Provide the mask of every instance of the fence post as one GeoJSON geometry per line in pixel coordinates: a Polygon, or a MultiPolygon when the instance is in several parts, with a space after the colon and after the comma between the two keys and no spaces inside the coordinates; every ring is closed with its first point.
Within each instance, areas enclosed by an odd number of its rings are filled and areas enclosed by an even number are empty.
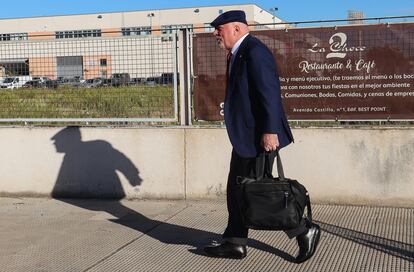
{"type": "Polygon", "coordinates": [[[179,82],[179,123],[183,126],[191,124],[191,116],[189,112],[190,106],[190,102],[189,91],[188,91],[191,85],[188,81],[189,77],[189,65],[188,60],[189,62],[188,41],[188,35],[189,29],[180,29],[179,33],[178,42],[178,60],[179,82]]]}

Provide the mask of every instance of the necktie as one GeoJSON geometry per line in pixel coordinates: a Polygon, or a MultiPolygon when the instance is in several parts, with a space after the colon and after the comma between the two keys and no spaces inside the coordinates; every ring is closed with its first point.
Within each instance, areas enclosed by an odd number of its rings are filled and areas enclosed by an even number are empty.
{"type": "Polygon", "coordinates": [[[231,50],[230,50],[227,55],[226,71],[226,82],[228,82],[230,71],[230,64],[232,56],[232,54],[231,50]]]}

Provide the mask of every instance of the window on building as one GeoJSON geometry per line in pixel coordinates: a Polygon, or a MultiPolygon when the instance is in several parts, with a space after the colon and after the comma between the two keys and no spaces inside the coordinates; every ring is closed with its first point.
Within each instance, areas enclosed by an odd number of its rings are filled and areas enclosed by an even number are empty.
{"type": "Polygon", "coordinates": [[[165,25],[161,26],[161,33],[164,34],[171,34],[173,32],[173,28],[172,30],[173,26],[171,25],[165,25]]]}
{"type": "Polygon", "coordinates": [[[9,34],[0,34],[0,41],[7,41],[24,40],[28,40],[28,33],[11,33],[9,34]]]}
{"type": "Polygon", "coordinates": [[[122,28],[122,35],[125,36],[143,35],[150,35],[151,33],[151,27],[149,26],[143,26],[139,27],[134,27],[122,28]]]}
{"type": "MultiPolygon", "coordinates": [[[[269,26],[265,25],[255,25],[255,29],[258,30],[265,29],[269,29],[269,26]]],[[[254,23],[257,24],[259,23],[254,23]]]]}
{"type": "Polygon", "coordinates": [[[80,38],[99,37],[101,37],[101,30],[99,29],[94,29],[92,30],[77,30],[63,31],[59,31],[55,32],[55,35],[56,39],[61,39],[80,38]]]}
{"type": "Polygon", "coordinates": [[[193,29],[193,25],[191,24],[180,24],[178,25],[165,25],[161,26],[161,33],[164,34],[170,34],[177,30],[184,28],[193,29]]]}
{"type": "Polygon", "coordinates": [[[100,66],[107,66],[107,59],[100,59],[100,66]]]}
{"type": "Polygon", "coordinates": [[[0,62],[0,66],[3,70],[6,76],[24,76],[29,75],[29,60],[27,59],[11,59],[3,61],[0,62]]]}
{"type": "Polygon", "coordinates": [[[214,32],[215,28],[210,25],[210,23],[205,23],[204,26],[204,32],[214,32]]]}

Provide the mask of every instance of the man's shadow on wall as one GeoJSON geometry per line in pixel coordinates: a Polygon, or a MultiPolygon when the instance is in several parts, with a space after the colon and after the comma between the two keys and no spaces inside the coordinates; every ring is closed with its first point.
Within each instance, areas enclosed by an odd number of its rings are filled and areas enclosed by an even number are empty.
{"type": "MultiPolygon", "coordinates": [[[[101,140],[89,141],[82,141],[79,127],[66,127],[51,138],[54,142],[57,152],[65,154],[52,194],[52,197],[69,204],[89,210],[106,212],[117,219],[111,221],[133,229],[167,244],[180,244],[195,247],[189,251],[199,255],[204,255],[202,248],[212,240],[220,240],[221,235],[215,233],[168,223],[163,221],[153,220],[123,205],[119,200],[125,197],[125,192],[116,171],[122,173],[126,178],[131,186],[140,186],[142,182],[137,167],[122,153],[112,147],[110,143],[101,140]],[[106,198],[111,201],[93,201],[89,198],[99,199],[106,198]]],[[[249,246],[269,252],[289,261],[295,261],[292,256],[282,251],[256,240],[249,239],[249,246]]]]}

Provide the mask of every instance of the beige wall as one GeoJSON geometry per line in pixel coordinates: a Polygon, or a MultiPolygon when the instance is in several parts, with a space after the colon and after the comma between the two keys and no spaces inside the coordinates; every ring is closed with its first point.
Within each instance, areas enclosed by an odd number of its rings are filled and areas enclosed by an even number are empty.
{"type": "Polygon", "coordinates": [[[388,205],[399,202],[414,207],[414,152],[414,129],[368,129],[303,129],[295,130],[296,143],[283,151],[286,163],[286,175],[293,177],[307,184],[314,198],[325,202],[357,204],[362,203],[372,203],[378,205],[388,205]]]}
{"type": "MultiPolygon", "coordinates": [[[[276,16],[272,17],[274,16],[268,10],[264,10],[261,8],[257,6],[253,6],[253,10],[254,17],[253,17],[256,22],[262,23],[280,23],[284,22],[279,18],[278,19],[279,11],[276,11],[274,15],[276,16]]],[[[270,28],[285,28],[289,25],[283,24],[275,24],[274,27],[272,25],[266,26],[270,28]]],[[[283,11],[281,11],[280,14],[283,14],[283,11]]]]}
{"type": "Polygon", "coordinates": [[[31,76],[43,76],[48,77],[52,79],[56,79],[57,75],[56,68],[56,58],[52,57],[31,57],[33,58],[29,58],[29,64],[30,70],[29,72],[31,76]]]}
{"type": "Polygon", "coordinates": [[[255,21],[247,21],[247,22],[249,26],[250,27],[248,27],[250,31],[256,30],[255,29],[255,25],[254,27],[255,21]]]}
{"type": "MultiPolygon", "coordinates": [[[[281,154],[286,176],[300,181],[307,187],[311,194],[311,198],[319,202],[356,204],[393,205],[414,206],[414,158],[414,129],[330,129],[294,129],[295,143],[282,150],[281,154]]],[[[187,181],[187,196],[214,198],[225,190],[231,148],[226,138],[225,131],[212,129],[210,130],[191,130],[186,139],[187,146],[192,147],[187,149],[187,181]]]]}
{"type": "Polygon", "coordinates": [[[55,33],[53,32],[29,32],[28,35],[28,39],[31,40],[51,40],[55,39],[55,33]]]}
{"type": "Polygon", "coordinates": [[[161,35],[161,26],[159,25],[152,25],[151,30],[151,34],[154,35],[161,35]]]}
{"type": "MultiPolygon", "coordinates": [[[[118,150],[138,168],[141,186],[130,186],[128,172],[119,168],[116,173],[128,198],[182,198],[192,199],[205,198],[216,199],[224,196],[229,165],[231,148],[224,129],[214,128],[209,129],[191,128],[81,128],[83,149],[69,143],[71,137],[65,137],[69,145],[65,153],[58,153],[51,138],[62,128],[0,128],[0,148],[2,152],[0,158],[0,192],[4,195],[49,195],[59,181],[65,180],[74,187],[80,186],[73,173],[87,176],[90,184],[85,185],[85,194],[101,192],[104,196],[108,180],[96,181],[103,166],[111,167],[117,163],[109,150],[118,150]],[[86,157],[81,151],[91,149],[95,155],[79,165],[74,162],[86,157]],[[66,175],[62,175],[70,157],[78,158],[71,163],[78,166],[72,168],[66,175]],[[106,152],[98,152],[104,145],[106,152]],[[67,155],[69,150],[75,151],[73,155],[67,155]]],[[[414,129],[352,129],[330,128],[322,129],[293,129],[296,142],[281,151],[286,176],[297,179],[307,187],[313,201],[333,203],[414,206],[414,133],[414,129]]]]}
{"type": "Polygon", "coordinates": [[[253,4],[244,4],[242,5],[231,5],[217,6],[197,7],[170,9],[133,11],[106,13],[54,16],[49,16],[13,19],[0,19],[0,33],[44,32],[49,32],[70,30],[93,29],[107,29],[127,27],[148,26],[151,24],[154,26],[182,24],[202,24],[212,22],[219,14],[219,10],[226,11],[234,9],[241,9],[245,11],[247,16],[248,21],[263,23],[267,23],[272,22],[270,13],[253,4]],[[154,12],[154,16],[150,19],[147,15],[154,12]],[[194,11],[198,8],[198,12],[194,11]]]}
{"type": "Polygon", "coordinates": [[[107,55],[97,55],[95,56],[83,56],[83,67],[84,71],[83,76],[84,74],[84,79],[90,79],[98,77],[105,77],[105,76],[102,76],[102,72],[106,72],[106,77],[107,78],[109,78],[112,74],[112,61],[111,56],[107,55]],[[105,58],[107,62],[107,66],[101,66],[100,64],[100,60],[105,58]]]}
{"type": "Polygon", "coordinates": [[[121,28],[105,28],[107,29],[102,29],[101,32],[102,37],[117,37],[122,36],[121,28]]]}
{"type": "Polygon", "coordinates": [[[184,198],[184,181],[183,177],[184,167],[184,131],[177,129],[154,130],[150,129],[81,129],[83,145],[78,145],[75,136],[68,133],[63,135],[65,152],[59,153],[51,138],[62,130],[58,128],[37,128],[33,129],[19,128],[0,128],[0,134],[2,155],[0,157],[0,163],[4,165],[0,169],[0,191],[4,193],[19,194],[31,194],[48,195],[60,183],[66,182],[68,193],[80,186],[85,189],[85,194],[108,194],[118,185],[116,180],[95,180],[109,167],[113,167],[121,185],[129,197],[160,198],[184,198]],[[116,156],[117,150],[133,163],[138,170],[142,185],[133,187],[129,182],[131,178],[127,175],[132,173],[126,162],[121,162],[119,168],[114,167],[120,156],[116,156]],[[82,161],[84,150],[96,155],[82,161]],[[107,182],[115,183],[108,187],[107,182]],[[83,180],[84,184],[79,184],[79,180],[83,180]],[[4,142],[8,138],[9,145],[4,142]],[[85,175],[90,177],[85,180],[85,175]]]}
{"type": "Polygon", "coordinates": [[[205,32],[204,29],[204,24],[194,24],[193,26],[194,28],[194,32],[197,33],[201,33],[205,32]]]}

